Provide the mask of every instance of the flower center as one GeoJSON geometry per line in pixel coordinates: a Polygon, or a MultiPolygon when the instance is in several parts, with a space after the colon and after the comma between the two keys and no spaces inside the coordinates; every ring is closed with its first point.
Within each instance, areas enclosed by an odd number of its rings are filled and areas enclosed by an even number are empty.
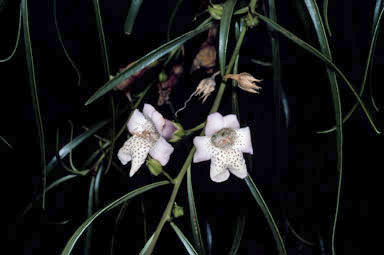
{"type": "Polygon", "coordinates": [[[215,146],[219,148],[227,148],[232,146],[234,142],[236,137],[236,133],[233,129],[227,128],[223,128],[217,132],[211,137],[211,141],[213,144],[215,146]]]}
{"type": "Polygon", "coordinates": [[[157,131],[152,121],[148,120],[148,121],[144,126],[144,130],[141,132],[136,132],[133,134],[144,139],[152,143],[156,142],[160,137],[160,135],[157,131]]]}

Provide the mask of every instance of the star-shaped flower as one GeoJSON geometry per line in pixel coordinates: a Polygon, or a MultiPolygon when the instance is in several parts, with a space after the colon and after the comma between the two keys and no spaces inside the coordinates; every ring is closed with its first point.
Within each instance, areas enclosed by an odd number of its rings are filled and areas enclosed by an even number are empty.
{"type": "Polygon", "coordinates": [[[253,149],[251,139],[250,131],[249,127],[241,128],[236,116],[233,114],[223,116],[218,112],[208,115],[205,131],[205,136],[198,136],[194,138],[193,142],[196,148],[196,151],[192,162],[197,163],[202,161],[211,160],[210,173],[210,178],[216,182],[223,182],[229,178],[230,172],[236,176],[243,179],[248,175],[243,153],[248,153],[253,154],[253,149]]]}
{"type": "Polygon", "coordinates": [[[132,136],[124,144],[120,149],[117,155],[122,164],[125,165],[130,161],[132,161],[130,172],[131,177],[134,175],[145,161],[149,152],[151,157],[159,161],[162,166],[167,164],[174,148],[165,140],[171,138],[176,129],[172,122],[166,119],[150,104],[144,104],[143,113],[136,109],[127,124],[128,129],[132,136]]]}

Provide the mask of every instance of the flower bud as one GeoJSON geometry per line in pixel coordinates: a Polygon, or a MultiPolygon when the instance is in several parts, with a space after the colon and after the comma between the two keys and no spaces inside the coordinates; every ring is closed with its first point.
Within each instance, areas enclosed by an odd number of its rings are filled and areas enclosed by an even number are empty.
{"type": "Polygon", "coordinates": [[[152,174],[156,176],[157,176],[163,172],[163,168],[159,161],[155,159],[154,159],[151,157],[149,155],[146,161],[146,164],[151,173],[152,174]]]}
{"type": "Polygon", "coordinates": [[[158,76],[159,82],[164,82],[168,80],[168,76],[165,71],[163,71],[159,73],[159,78],[158,76]]]}
{"type": "Polygon", "coordinates": [[[184,211],[183,207],[177,205],[175,201],[174,206],[172,210],[173,216],[175,218],[176,218],[180,217],[184,215],[184,211]]]}
{"type": "Polygon", "coordinates": [[[176,129],[173,133],[171,138],[168,141],[172,143],[174,143],[180,141],[185,134],[184,129],[180,123],[176,123],[172,121],[170,121],[176,129]]]}

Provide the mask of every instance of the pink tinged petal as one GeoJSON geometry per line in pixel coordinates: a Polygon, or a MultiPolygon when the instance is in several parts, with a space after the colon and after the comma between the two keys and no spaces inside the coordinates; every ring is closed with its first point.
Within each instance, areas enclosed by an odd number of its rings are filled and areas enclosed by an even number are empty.
{"type": "Polygon", "coordinates": [[[166,165],[168,163],[170,156],[174,150],[174,148],[162,137],[160,137],[151,149],[150,148],[149,154],[155,159],[159,161],[162,166],[166,165]]]}
{"type": "Polygon", "coordinates": [[[240,125],[236,115],[234,114],[230,114],[228,115],[227,115],[223,117],[224,121],[224,128],[240,129],[240,125]]]}
{"type": "Polygon", "coordinates": [[[150,119],[154,111],[155,112],[156,110],[152,105],[148,104],[144,104],[143,110],[143,114],[149,119],[150,119]]]}
{"type": "Polygon", "coordinates": [[[154,111],[151,116],[152,121],[156,128],[156,129],[160,135],[161,133],[162,135],[163,129],[165,125],[166,120],[164,118],[159,112],[155,111],[154,111]]]}
{"type": "Polygon", "coordinates": [[[143,130],[140,130],[143,125],[148,121],[142,113],[136,109],[133,113],[127,124],[128,129],[131,134],[134,134],[134,132],[140,132],[143,130]]]}
{"type": "Polygon", "coordinates": [[[211,136],[215,133],[223,128],[224,128],[224,121],[223,117],[220,113],[216,112],[209,115],[208,114],[207,123],[205,129],[205,135],[207,136],[211,136]]]}
{"type": "Polygon", "coordinates": [[[242,153],[241,151],[234,150],[230,150],[227,155],[227,160],[228,164],[227,166],[230,172],[239,178],[243,179],[248,175],[247,170],[246,164],[242,153]]]}
{"type": "Polygon", "coordinates": [[[225,181],[229,178],[230,174],[226,166],[226,163],[224,158],[214,156],[216,157],[212,157],[211,161],[210,172],[210,177],[212,181],[217,182],[221,182],[225,181]]]}
{"type": "Polygon", "coordinates": [[[177,127],[170,121],[166,119],[165,120],[165,124],[163,128],[162,133],[161,135],[167,140],[169,140],[177,130],[177,127]]]}
{"type": "Polygon", "coordinates": [[[232,147],[234,149],[240,150],[241,152],[246,153],[253,154],[253,150],[251,137],[251,133],[249,127],[244,127],[246,128],[241,128],[236,130],[236,131],[237,136],[234,143],[232,147]]]}
{"type": "Polygon", "coordinates": [[[210,137],[204,136],[198,136],[194,138],[193,142],[196,148],[196,151],[193,158],[193,162],[196,163],[204,161],[210,160],[212,156],[212,145],[210,141],[210,137]]]}

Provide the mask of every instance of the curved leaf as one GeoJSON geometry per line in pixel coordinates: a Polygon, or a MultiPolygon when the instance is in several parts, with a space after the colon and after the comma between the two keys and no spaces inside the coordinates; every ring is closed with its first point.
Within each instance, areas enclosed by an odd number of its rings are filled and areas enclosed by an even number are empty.
{"type": "Polygon", "coordinates": [[[197,215],[194,198],[192,185],[191,174],[191,165],[190,165],[187,170],[187,186],[188,198],[190,213],[190,219],[192,228],[192,232],[194,240],[195,245],[199,254],[205,254],[205,251],[203,242],[201,234],[200,227],[197,215]]]}
{"type": "Polygon", "coordinates": [[[98,89],[84,105],[88,105],[104,95],[118,85],[123,81],[129,77],[157,60],[161,57],[180,46],[187,41],[204,31],[210,28],[213,22],[208,22],[208,23],[178,37],[152,51],[135,62],[132,66],[116,76],[112,80],[108,81],[105,85],[98,89]]]}
{"type": "Polygon", "coordinates": [[[241,240],[244,232],[246,220],[246,218],[244,215],[240,215],[237,220],[236,223],[236,228],[234,238],[231,249],[229,253],[229,255],[236,255],[240,246],[241,240]]]}
{"type": "Polygon", "coordinates": [[[288,228],[297,239],[303,243],[309,246],[314,246],[315,244],[315,243],[308,241],[299,235],[294,229],[290,223],[289,220],[286,220],[286,221],[288,228]]]}
{"type": "Polygon", "coordinates": [[[121,206],[121,207],[119,212],[116,218],[114,225],[114,229],[111,240],[110,251],[110,255],[113,255],[115,252],[115,247],[116,237],[115,237],[119,226],[121,221],[122,220],[125,213],[130,203],[130,201],[129,201],[125,203],[121,206]]]}
{"type": "Polygon", "coordinates": [[[124,28],[124,32],[128,35],[130,35],[132,33],[132,29],[135,22],[136,17],[142,4],[143,0],[132,0],[125,23],[124,28]]]}
{"type": "Polygon", "coordinates": [[[328,0],[324,0],[323,5],[323,13],[325,25],[329,36],[332,36],[331,30],[329,25],[328,18],[328,0]]]}
{"type": "Polygon", "coordinates": [[[27,0],[22,0],[21,5],[21,14],[23,18],[23,24],[24,38],[26,53],[27,64],[29,77],[29,81],[32,97],[32,101],[37,129],[38,129],[38,133],[40,149],[41,164],[42,174],[42,188],[43,192],[42,197],[42,208],[45,209],[45,199],[46,177],[47,173],[46,162],[45,139],[44,132],[40,110],[38,92],[35,74],[32,49],[30,37],[29,24],[28,7],[27,0]]]}
{"type": "MultiPolygon", "coordinates": [[[[87,218],[91,217],[94,211],[94,203],[95,187],[96,177],[92,175],[89,188],[88,200],[87,217],[87,218]]],[[[92,233],[93,231],[92,226],[89,226],[89,227],[86,232],[84,250],[84,255],[88,255],[90,252],[92,241],[92,233]]],[[[100,173],[102,169],[99,169],[99,171],[100,173]]]]}
{"type": "MultiPolygon", "coordinates": [[[[9,56],[3,59],[0,59],[0,63],[3,63],[8,61],[11,60],[14,55],[15,54],[19,44],[21,31],[22,17],[22,13],[21,8],[20,6],[19,18],[19,22],[17,36],[15,44],[11,53],[9,56]]],[[[1,3],[0,5],[0,10],[1,8],[1,3]]]]}
{"type": "Polygon", "coordinates": [[[272,215],[269,210],[267,205],[264,200],[260,192],[250,176],[249,175],[244,179],[257,203],[262,211],[266,219],[273,234],[280,255],[286,255],[287,253],[285,248],[283,239],[281,236],[277,226],[272,215]]]}
{"type": "Polygon", "coordinates": [[[219,36],[219,47],[218,51],[220,68],[221,75],[224,76],[225,73],[226,57],[229,31],[232,17],[235,4],[236,4],[237,0],[228,0],[223,4],[223,8],[224,8],[222,17],[220,21],[219,36]]]}
{"type": "Polygon", "coordinates": [[[140,251],[139,255],[147,255],[147,251],[149,247],[149,246],[151,243],[154,237],[154,234],[152,234],[152,235],[146,243],[142,250],[140,251]]]}
{"type": "Polygon", "coordinates": [[[116,200],[112,202],[105,207],[99,210],[86,220],[82,225],[78,227],[74,234],[71,237],[65,246],[61,254],[62,255],[70,255],[73,248],[76,243],[82,234],[95,219],[104,213],[107,212],[134,197],[154,188],[165,185],[165,184],[169,184],[169,181],[161,181],[159,182],[153,183],[137,189],[133,191],[132,191],[116,200]]]}
{"type": "Polygon", "coordinates": [[[380,22],[379,19],[380,13],[383,6],[383,1],[381,0],[376,0],[376,3],[374,11],[373,20],[373,27],[376,27],[378,22],[380,22]]]}
{"type": "Polygon", "coordinates": [[[170,224],[173,229],[176,233],[181,241],[185,247],[189,255],[198,255],[198,253],[196,251],[185,236],[180,229],[176,226],[174,222],[170,222],[170,224]]]}
{"type": "Polygon", "coordinates": [[[56,33],[60,44],[62,48],[67,59],[68,60],[75,71],[77,75],[77,86],[80,86],[81,79],[81,75],[79,70],[74,62],[70,56],[66,48],[62,39],[61,33],[58,25],[57,16],[57,10],[56,6],[57,4],[57,0],[54,0],[53,3],[53,11],[54,21],[56,29],[56,33]]]}
{"type": "MultiPolygon", "coordinates": [[[[61,159],[65,157],[70,153],[71,149],[75,148],[88,138],[94,134],[112,120],[108,119],[100,122],[89,129],[74,139],[63,147],[62,147],[58,153],[61,159]]],[[[49,175],[49,173],[57,164],[57,160],[56,156],[51,159],[51,160],[47,166],[47,172],[49,175]]]]}
{"type": "Polygon", "coordinates": [[[345,76],[340,70],[330,59],[313,47],[299,38],[295,35],[270,19],[256,12],[255,15],[261,20],[267,23],[274,29],[307,51],[321,60],[334,70],[343,80],[347,85],[352,92],[355,97],[362,108],[369,121],[369,122],[373,129],[377,134],[381,134],[381,131],[378,130],[369,111],[368,110],[353,86],[345,76]]]}

